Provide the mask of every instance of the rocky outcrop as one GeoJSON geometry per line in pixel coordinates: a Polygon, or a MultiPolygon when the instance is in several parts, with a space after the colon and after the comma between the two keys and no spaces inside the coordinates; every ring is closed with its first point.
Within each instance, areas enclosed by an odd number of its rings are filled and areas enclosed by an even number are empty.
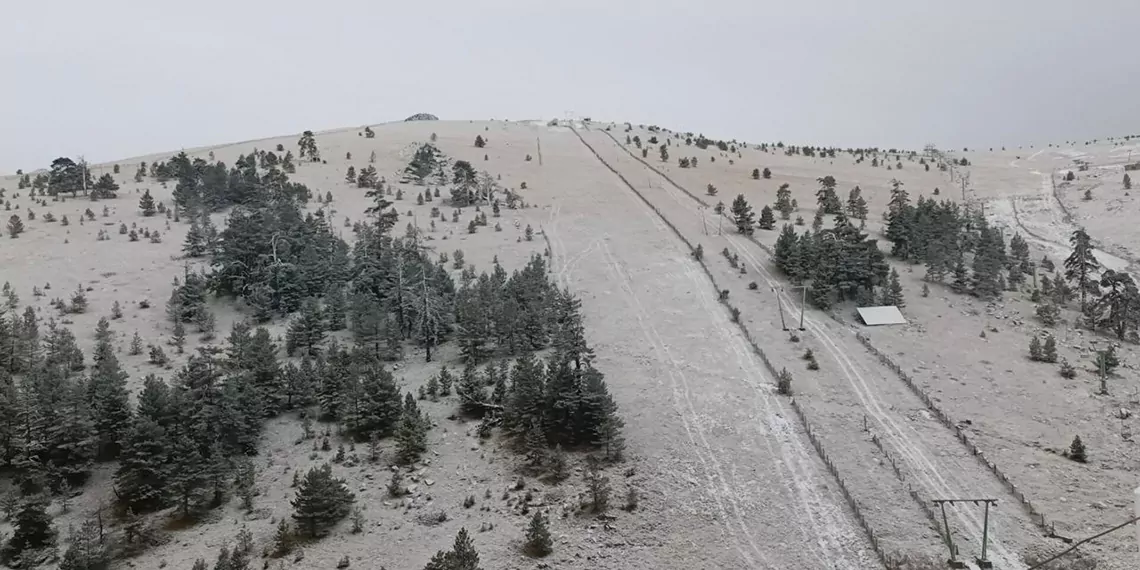
{"type": "Polygon", "coordinates": [[[425,113],[417,113],[405,119],[405,122],[414,121],[432,121],[439,120],[437,116],[431,114],[425,113]]]}

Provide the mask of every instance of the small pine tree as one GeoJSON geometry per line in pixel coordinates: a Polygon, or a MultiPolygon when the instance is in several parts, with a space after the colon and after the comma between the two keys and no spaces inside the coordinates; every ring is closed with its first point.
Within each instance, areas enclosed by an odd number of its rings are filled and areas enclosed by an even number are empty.
{"type": "Polygon", "coordinates": [[[10,238],[17,238],[24,230],[24,223],[18,215],[14,215],[9,218],[7,227],[10,238]]]}
{"type": "Polygon", "coordinates": [[[1123,185],[1125,190],[1130,190],[1132,185],[1130,175],[1126,172],[1123,177],[1123,185]]]}
{"type": "Polygon", "coordinates": [[[1069,448],[1067,456],[1070,459],[1076,462],[1083,463],[1087,463],[1087,453],[1085,445],[1079,436],[1074,436],[1069,448]]]}
{"type": "Polygon", "coordinates": [[[767,230],[773,230],[776,223],[772,208],[766,204],[762,209],[759,220],[757,224],[760,229],[767,230]]]}
{"type": "Polygon", "coordinates": [[[754,168],[751,174],[752,179],[756,180],[760,179],[761,173],[760,175],[760,171],[758,168],[754,168]]]}
{"type": "Polygon", "coordinates": [[[1041,361],[1051,363],[1056,363],[1058,358],[1056,341],[1053,335],[1048,335],[1044,343],[1041,348],[1040,359],[1041,361]]]}
{"type": "Polygon", "coordinates": [[[608,509],[610,492],[609,479],[602,474],[600,462],[592,456],[587,459],[586,481],[590,502],[588,505],[592,512],[597,513],[603,513],[608,509]]]}
{"type": "Polygon", "coordinates": [[[1076,370],[1066,359],[1062,358],[1060,364],[1060,374],[1063,378],[1070,379],[1075,378],[1076,374],[1076,370]]]}
{"type": "Polygon", "coordinates": [[[484,148],[486,144],[486,142],[481,135],[477,135],[474,142],[474,146],[477,148],[484,148]]]}
{"type": "Polygon", "coordinates": [[[129,350],[129,355],[137,355],[142,354],[143,349],[143,345],[142,340],[138,332],[136,331],[132,339],[129,350]]]}
{"type": "Polygon", "coordinates": [[[525,537],[523,549],[528,556],[540,558],[549,555],[553,549],[553,542],[547,525],[547,521],[540,511],[536,511],[529,524],[525,537]]]}
{"type": "Polygon", "coordinates": [[[1042,348],[1042,344],[1038,336],[1034,335],[1031,339],[1029,347],[1029,357],[1031,361],[1042,361],[1043,357],[1042,348]]]}
{"type": "Polygon", "coordinates": [[[178,354],[183,354],[184,350],[186,335],[186,330],[181,319],[176,319],[174,323],[172,337],[172,343],[175,347],[178,354]]]}
{"type": "Polygon", "coordinates": [[[144,216],[151,217],[157,212],[155,202],[148,189],[146,189],[139,201],[139,207],[144,216]]]}

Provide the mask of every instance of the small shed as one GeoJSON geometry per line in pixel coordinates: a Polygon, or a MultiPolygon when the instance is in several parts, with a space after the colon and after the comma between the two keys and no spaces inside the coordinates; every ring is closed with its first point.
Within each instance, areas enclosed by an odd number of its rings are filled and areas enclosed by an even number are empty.
{"type": "Polygon", "coordinates": [[[882,306],[866,307],[856,308],[865,325],[872,326],[889,325],[906,324],[906,320],[897,307],[898,306],[882,306]]]}

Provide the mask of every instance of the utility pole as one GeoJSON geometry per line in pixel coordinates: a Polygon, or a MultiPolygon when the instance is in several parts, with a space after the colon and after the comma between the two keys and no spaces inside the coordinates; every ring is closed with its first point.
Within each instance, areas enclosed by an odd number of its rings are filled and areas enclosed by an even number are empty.
{"type": "Polygon", "coordinates": [[[784,314],[782,306],[782,301],[780,293],[780,288],[772,287],[772,291],[776,293],[778,308],[780,316],[782,329],[785,332],[789,330],[787,326],[785,321],[784,314]]]}
{"type": "MultiPolygon", "coordinates": [[[[787,287],[790,289],[801,289],[801,303],[798,330],[802,331],[805,330],[804,325],[804,317],[806,302],[806,295],[807,285],[796,285],[787,287]]],[[[777,293],[778,304],[780,307],[781,321],[784,331],[789,330],[784,322],[784,318],[782,308],[782,304],[780,300],[780,293],[786,291],[784,287],[773,288],[777,293]]]]}
{"type": "Polygon", "coordinates": [[[954,543],[945,509],[947,504],[953,505],[959,503],[966,503],[983,504],[985,509],[981,550],[980,557],[975,558],[975,562],[980,569],[993,569],[993,563],[987,559],[987,555],[990,505],[997,505],[997,499],[984,499],[935,499],[931,501],[940,507],[943,520],[945,540],[950,553],[950,557],[947,563],[951,568],[960,569],[967,568],[966,563],[957,559],[957,548],[954,543]]]}

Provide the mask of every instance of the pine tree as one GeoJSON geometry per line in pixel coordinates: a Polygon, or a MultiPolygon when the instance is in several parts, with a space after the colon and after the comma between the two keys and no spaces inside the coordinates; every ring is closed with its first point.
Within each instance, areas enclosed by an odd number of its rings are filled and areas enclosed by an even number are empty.
{"type": "Polygon", "coordinates": [[[183,354],[186,336],[186,331],[181,318],[175,320],[173,327],[172,338],[172,343],[175,347],[178,354],[183,354]]]}
{"type": "Polygon", "coordinates": [[[311,538],[322,536],[334,524],[348,515],[355,500],[354,494],[349,491],[344,480],[333,476],[331,466],[326,463],[319,467],[312,468],[303,478],[294,498],[291,503],[295,510],[293,517],[297,522],[299,532],[311,538]]]}
{"type": "Polygon", "coordinates": [[[889,277],[889,281],[884,291],[884,305],[893,305],[901,308],[905,307],[905,301],[899,275],[896,269],[892,269],[889,277]]]}
{"type": "Polygon", "coordinates": [[[203,256],[206,250],[204,236],[201,229],[198,224],[197,220],[192,218],[191,223],[186,235],[183,245],[183,252],[188,257],[195,258],[203,256]]]}
{"type": "Polygon", "coordinates": [[[34,495],[23,498],[14,516],[13,525],[15,529],[11,537],[0,551],[0,562],[9,563],[19,557],[23,552],[52,546],[56,538],[56,531],[47,512],[48,499],[40,495],[34,495]]]}
{"type": "Polygon", "coordinates": [[[478,373],[473,361],[468,360],[455,391],[460,399],[462,409],[465,413],[472,414],[481,413],[486,402],[486,394],[483,388],[484,382],[478,373]]]}
{"type": "Polygon", "coordinates": [[[528,556],[537,557],[544,557],[550,554],[553,549],[553,543],[547,525],[547,521],[540,511],[536,511],[530,522],[525,536],[523,549],[528,556]]]}
{"type": "Polygon", "coordinates": [[[474,142],[474,146],[477,148],[484,148],[486,143],[485,141],[481,135],[477,135],[474,142]]]}
{"type": "Polygon", "coordinates": [[[426,437],[428,422],[421,414],[413,398],[410,393],[405,396],[404,406],[396,432],[397,448],[397,459],[403,463],[411,463],[417,460],[422,453],[427,450],[426,437]]]}
{"type": "Polygon", "coordinates": [[[111,558],[103,538],[100,523],[94,520],[86,520],[79,529],[71,534],[70,543],[61,560],[59,566],[59,570],[105,570],[110,567],[111,558]]]}
{"type": "Polygon", "coordinates": [[[450,551],[439,551],[434,555],[429,563],[425,566],[424,570],[479,570],[479,556],[474,547],[473,542],[465,528],[461,528],[450,551]]]}
{"type": "Polygon", "coordinates": [[[762,176],[765,179],[770,179],[772,174],[769,168],[768,169],[767,167],[763,169],[762,176]]]}
{"type": "Polygon", "coordinates": [[[1091,305],[1086,314],[1091,322],[1098,328],[1110,330],[1116,334],[1121,341],[1140,328],[1140,291],[1129,274],[1112,270],[1107,270],[1102,273],[1098,287],[1103,286],[1106,290],[1105,294],[1091,305]]]}
{"type": "Polygon", "coordinates": [[[587,488],[590,500],[589,506],[592,512],[597,513],[603,513],[608,509],[610,492],[609,479],[602,474],[600,462],[591,456],[587,458],[587,467],[585,476],[587,488]]]}
{"type": "Polygon", "coordinates": [[[753,226],[755,218],[754,212],[742,194],[738,194],[732,204],[731,209],[738,232],[750,236],[753,232],[753,226]]]}
{"type": "Polygon", "coordinates": [[[24,230],[24,225],[19,215],[14,215],[10,217],[7,225],[9,236],[14,239],[18,237],[24,230]]]}
{"type": "Polygon", "coordinates": [[[1087,463],[1087,454],[1085,446],[1079,436],[1074,436],[1068,451],[1068,458],[1079,463],[1087,463]]]}
{"type": "MultiPolygon", "coordinates": [[[[130,425],[131,415],[127,385],[128,374],[123,371],[111,345],[109,335],[98,340],[94,352],[94,363],[87,386],[87,394],[99,439],[100,457],[106,459],[117,457],[123,437],[130,425]]],[[[101,319],[100,324],[107,322],[101,319]]]]}
{"type": "Polygon", "coordinates": [[[357,181],[357,177],[355,167],[350,165],[347,169],[345,177],[345,181],[350,184],[355,184],[357,181]]]}
{"type": "Polygon", "coordinates": [[[760,217],[757,225],[760,229],[767,230],[773,230],[776,222],[771,206],[766,205],[762,208],[760,217]]]}
{"type": "Polygon", "coordinates": [[[833,176],[827,175],[816,180],[820,183],[820,187],[817,191],[817,201],[819,206],[819,210],[826,214],[838,214],[842,212],[842,207],[836,192],[836,182],[833,176]]]}
{"type": "Polygon", "coordinates": [[[1031,361],[1043,361],[1042,345],[1040,338],[1035,334],[1031,339],[1029,347],[1029,357],[1031,361]]]}
{"type": "Polygon", "coordinates": [[[381,366],[371,367],[360,376],[349,380],[351,385],[344,391],[348,394],[340,407],[340,415],[348,433],[360,441],[366,441],[373,436],[386,437],[395,431],[401,415],[401,397],[394,378],[390,372],[381,366]]]}
{"type": "Polygon", "coordinates": [[[139,207],[144,216],[150,217],[154,215],[156,212],[155,202],[148,189],[146,189],[140,198],[139,203],[139,207]]]}
{"type": "Polygon", "coordinates": [[[1080,292],[1082,314],[1087,309],[1086,297],[1090,289],[1098,288],[1099,284],[1094,279],[1094,273],[1101,266],[1094,255],[1090,237],[1083,228],[1079,228],[1073,232],[1070,240],[1073,250],[1069,257],[1064,262],[1066,279],[1071,282],[1075,282],[1080,292]]]}
{"type": "Polygon", "coordinates": [[[855,186],[849,193],[846,210],[848,216],[856,219],[865,220],[868,214],[868,209],[866,201],[861,194],[861,190],[859,186],[855,186]]]}
{"type": "Polygon", "coordinates": [[[1056,341],[1053,335],[1049,334],[1046,339],[1041,349],[1041,356],[1040,360],[1049,363],[1056,363],[1058,358],[1056,341]]]}
{"type": "Polygon", "coordinates": [[[315,347],[323,343],[326,337],[327,328],[324,322],[324,315],[320,306],[315,299],[308,299],[304,303],[299,314],[290,324],[286,337],[286,351],[289,356],[293,356],[298,349],[304,349],[306,354],[312,353],[315,347]]]}
{"type": "Polygon", "coordinates": [[[1123,177],[1123,185],[1125,190],[1131,190],[1132,185],[1130,175],[1126,172],[1123,177]]]}

